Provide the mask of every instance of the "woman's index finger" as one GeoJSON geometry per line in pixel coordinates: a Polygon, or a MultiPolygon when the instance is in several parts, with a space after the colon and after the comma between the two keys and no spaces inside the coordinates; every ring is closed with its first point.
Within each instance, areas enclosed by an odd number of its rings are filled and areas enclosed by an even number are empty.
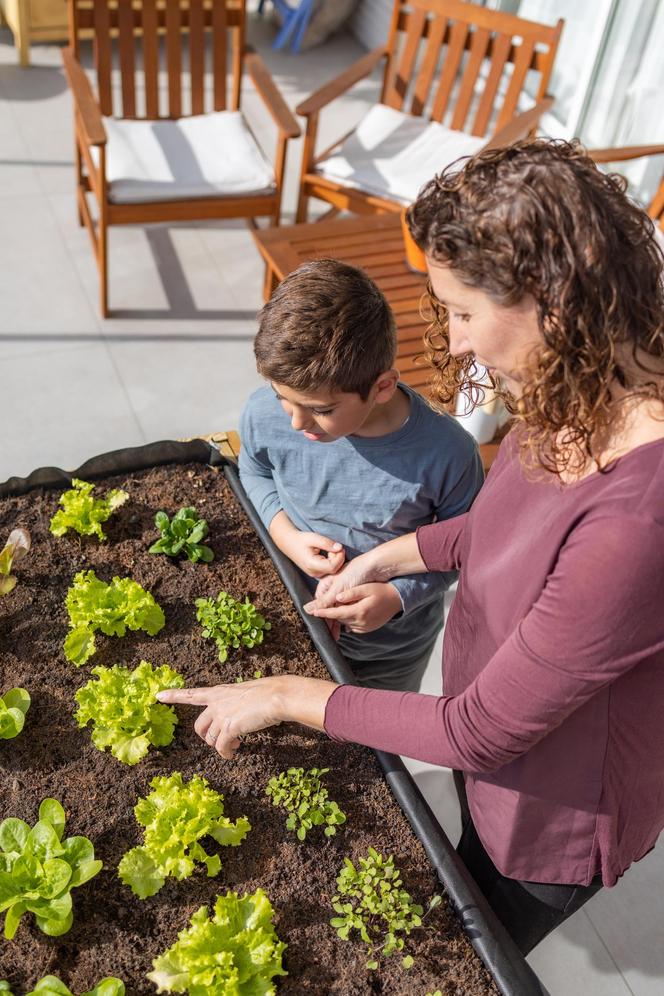
{"type": "Polygon", "coordinates": [[[211,688],[200,687],[195,688],[176,688],[164,690],[157,693],[157,697],[158,701],[169,704],[174,703],[179,704],[202,705],[207,705],[210,697],[211,688]]]}

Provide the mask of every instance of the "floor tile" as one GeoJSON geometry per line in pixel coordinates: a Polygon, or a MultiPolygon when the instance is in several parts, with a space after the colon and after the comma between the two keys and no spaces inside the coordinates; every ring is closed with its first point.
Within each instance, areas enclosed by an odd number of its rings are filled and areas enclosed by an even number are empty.
{"type": "MultiPolygon", "coordinates": [[[[461,825],[458,801],[450,769],[429,764],[425,762],[404,757],[404,762],[451,842],[456,846],[461,833],[461,825]]],[[[420,687],[421,693],[440,696],[442,688],[441,668],[443,631],[438,637],[420,687]]],[[[453,599],[453,592],[447,592],[445,614],[446,618],[453,599]]]]}
{"type": "MultiPolygon", "coordinates": [[[[13,108],[1,95],[0,89],[0,199],[24,195],[34,195],[42,193],[36,168],[32,162],[27,145],[17,125],[17,120],[13,108]]],[[[0,231],[4,230],[4,220],[0,214],[0,231]]],[[[0,65],[0,80],[2,76],[2,69],[0,65]]]]}
{"type": "Polygon", "coordinates": [[[615,888],[601,891],[588,906],[588,915],[597,931],[610,951],[635,996],[661,996],[664,991],[664,945],[662,941],[664,930],[664,840],[653,851],[632,866],[619,881],[615,888]]]}
{"type": "Polygon", "coordinates": [[[112,340],[109,348],[146,439],[151,440],[184,437],[237,427],[241,411],[248,394],[262,382],[255,370],[252,347],[255,325],[247,323],[223,323],[214,337],[183,341],[170,341],[167,334],[153,343],[112,340]]]}
{"type": "Polygon", "coordinates": [[[581,909],[532,951],[527,960],[549,992],[551,996],[634,996],[626,983],[611,956],[594,929],[584,909],[581,909]]]}
{"type": "Polygon", "coordinates": [[[214,268],[214,272],[220,274],[228,288],[234,305],[237,309],[255,313],[263,306],[263,286],[264,264],[251,233],[243,219],[207,223],[198,229],[201,238],[207,249],[214,268]]]}
{"type": "Polygon", "coordinates": [[[66,345],[73,333],[89,333],[98,327],[98,323],[68,252],[64,246],[47,198],[42,195],[29,196],[23,195],[4,199],[2,203],[1,222],[3,236],[0,240],[0,345],[4,355],[41,349],[44,341],[66,345]]]}
{"type": "Polygon", "coordinates": [[[91,456],[125,446],[139,445],[146,441],[105,345],[97,344],[68,349],[64,358],[61,350],[46,350],[31,356],[28,368],[23,357],[0,359],[0,375],[3,385],[3,406],[10,414],[10,431],[3,432],[3,444],[0,453],[0,481],[12,476],[25,476],[38,467],[50,465],[73,469],[91,456]]]}

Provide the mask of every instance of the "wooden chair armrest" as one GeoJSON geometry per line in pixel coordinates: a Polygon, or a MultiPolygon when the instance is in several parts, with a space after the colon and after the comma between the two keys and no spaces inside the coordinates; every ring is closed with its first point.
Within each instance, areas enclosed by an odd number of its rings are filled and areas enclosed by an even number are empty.
{"type": "Polygon", "coordinates": [[[72,47],[65,47],[62,53],[65,72],[82,125],[86,141],[89,146],[101,146],[106,144],[107,138],[100,109],[87,76],[75,55],[72,47]]]}
{"type": "Polygon", "coordinates": [[[293,114],[283,98],[265,64],[259,54],[248,45],[245,49],[245,66],[257,90],[264,102],[279,130],[288,138],[296,138],[301,134],[301,130],[293,114]]]}
{"type": "Polygon", "coordinates": [[[502,148],[510,145],[525,138],[537,125],[542,114],[552,106],[554,98],[550,96],[545,96],[530,109],[517,115],[494,133],[483,149],[502,148]]]}
{"type": "Polygon", "coordinates": [[[598,149],[588,149],[588,154],[594,161],[600,163],[624,161],[645,156],[650,156],[664,154],[664,145],[658,145],[630,146],[598,149]]]}
{"type": "Polygon", "coordinates": [[[296,107],[296,113],[305,117],[316,113],[332,101],[352,87],[356,83],[370,74],[379,63],[387,54],[386,46],[379,46],[355,62],[337,77],[313,93],[296,107]]]}

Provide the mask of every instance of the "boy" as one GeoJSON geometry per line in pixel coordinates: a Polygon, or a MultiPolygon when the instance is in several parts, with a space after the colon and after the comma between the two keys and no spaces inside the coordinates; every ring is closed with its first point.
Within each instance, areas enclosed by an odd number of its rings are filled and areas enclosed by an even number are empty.
{"type": "MultiPolygon", "coordinates": [[[[394,363],[396,351],[395,323],[387,301],[371,279],[359,269],[328,258],[302,265],[281,283],[259,315],[260,324],[254,345],[258,371],[271,383],[252,394],[241,417],[240,476],[246,491],[277,546],[302,570],[313,593],[318,579],[339,570],[347,559],[430,521],[456,516],[469,508],[484,478],[474,439],[451,417],[433,412],[421,396],[399,382],[394,363]]],[[[401,577],[388,584],[364,585],[365,596],[349,607],[343,632],[332,630],[359,682],[370,687],[417,690],[443,619],[443,595],[456,573],[401,577]]]]}

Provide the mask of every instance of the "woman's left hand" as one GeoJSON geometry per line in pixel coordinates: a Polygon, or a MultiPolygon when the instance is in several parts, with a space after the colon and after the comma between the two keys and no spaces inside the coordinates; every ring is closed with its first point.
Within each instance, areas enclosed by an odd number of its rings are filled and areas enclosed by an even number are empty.
{"type": "Polygon", "coordinates": [[[308,614],[324,618],[328,624],[335,622],[349,632],[356,633],[369,633],[381,627],[404,609],[399,592],[392,584],[378,582],[360,585],[343,591],[338,595],[338,603],[331,607],[323,607],[317,599],[304,605],[304,609],[308,614]]]}
{"type": "Polygon", "coordinates": [[[326,701],[337,686],[331,682],[289,675],[281,675],[237,683],[195,688],[171,689],[157,693],[158,701],[168,704],[182,704],[204,707],[194,724],[195,733],[209,746],[214,748],[225,759],[232,759],[246,734],[259,731],[286,721],[299,722],[320,730],[324,730],[324,717],[326,701]]]}

